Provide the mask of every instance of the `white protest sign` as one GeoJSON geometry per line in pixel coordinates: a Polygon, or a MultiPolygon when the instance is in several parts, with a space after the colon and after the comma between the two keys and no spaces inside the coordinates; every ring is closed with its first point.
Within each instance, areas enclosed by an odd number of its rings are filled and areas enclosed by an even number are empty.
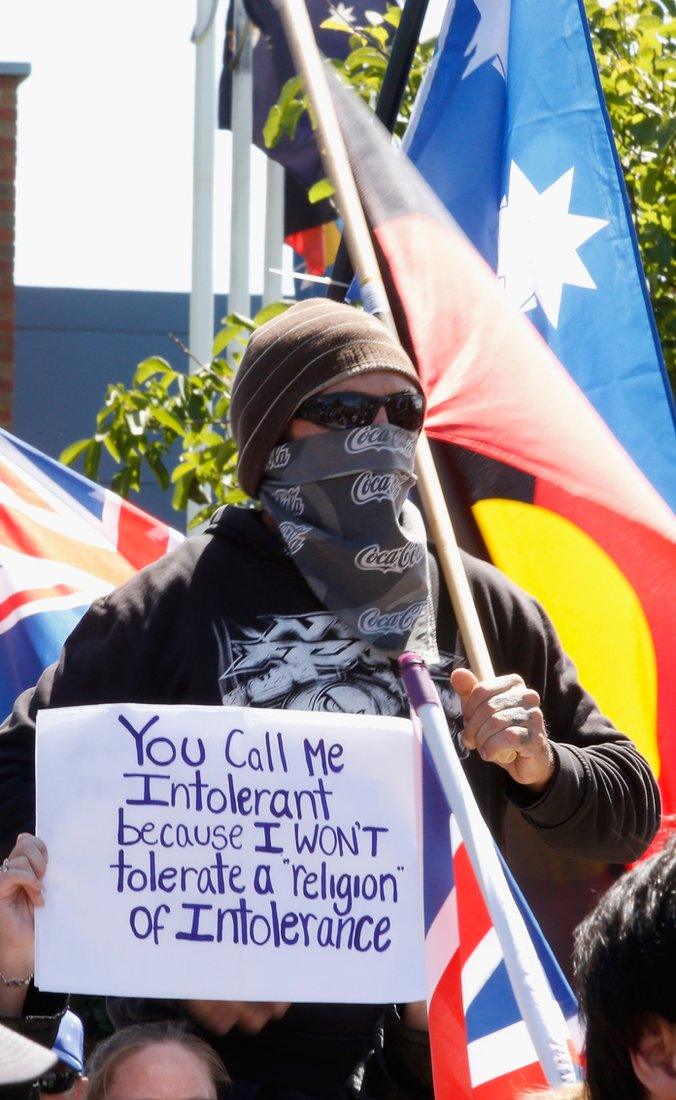
{"type": "Polygon", "coordinates": [[[66,708],[37,714],[37,830],[49,849],[44,908],[36,912],[36,983],[43,990],[149,997],[371,1003],[418,1000],[425,996],[420,860],[416,803],[417,743],[409,720],[228,707],[155,706],[128,704],[66,708]]]}

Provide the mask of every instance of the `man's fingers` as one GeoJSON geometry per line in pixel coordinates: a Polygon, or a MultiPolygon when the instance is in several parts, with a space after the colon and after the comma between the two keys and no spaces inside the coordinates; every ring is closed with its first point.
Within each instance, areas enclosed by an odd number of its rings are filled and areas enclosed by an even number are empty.
{"type": "Polygon", "coordinates": [[[511,752],[523,756],[531,755],[538,751],[540,738],[543,728],[542,712],[537,707],[527,710],[519,708],[495,716],[484,726],[477,737],[476,748],[480,756],[488,762],[501,763],[508,763],[507,754],[511,752]]]}
{"type": "Polygon", "coordinates": [[[481,724],[475,723],[470,731],[466,730],[466,741],[471,738],[474,747],[480,752],[487,739],[506,730],[510,727],[520,727],[528,725],[530,718],[530,712],[526,707],[517,706],[506,709],[492,712],[481,724]]]}
{"type": "MultiPolygon", "coordinates": [[[[480,732],[488,722],[491,732],[497,732],[505,726],[505,717],[510,725],[509,713],[529,711],[539,706],[540,698],[536,691],[526,688],[522,681],[517,684],[513,684],[502,692],[482,698],[469,714],[469,705],[463,713],[465,744],[470,748],[477,747],[480,732]]],[[[475,700],[473,694],[470,704],[475,700]]]]}
{"type": "Polygon", "coordinates": [[[450,678],[452,687],[463,701],[468,698],[471,692],[478,682],[477,678],[468,668],[458,668],[453,671],[450,678]]]}
{"type": "Polygon", "coordinates": [[[470,695],[463,700],[463,713],[466,725],[479,709],[492,704],[497,710],[503,705],[497,701],[504,697],[508,699],[517,697],[520,691],[525,690],[525,684],[522,678],[516,674],[511,674],[477,682],[470,695]]]}

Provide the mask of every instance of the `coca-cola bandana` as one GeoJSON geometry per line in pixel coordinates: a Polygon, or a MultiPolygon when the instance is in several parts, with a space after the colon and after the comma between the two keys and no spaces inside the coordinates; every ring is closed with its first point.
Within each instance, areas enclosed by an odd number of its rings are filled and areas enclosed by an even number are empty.
{"type": "Polygon", "coordinates": [[[278,445],[271,453],[259,490],[263,506],[275,519],[288,552],[318,599],[362,639],[393,657],[408,649],[419,653],[430,663],[437,663],[438,657],[425,528],[419,510],[406,498],[416,479],[413,469],[417,435],[385,423],[346,431],[327,432],[278,445]]]}

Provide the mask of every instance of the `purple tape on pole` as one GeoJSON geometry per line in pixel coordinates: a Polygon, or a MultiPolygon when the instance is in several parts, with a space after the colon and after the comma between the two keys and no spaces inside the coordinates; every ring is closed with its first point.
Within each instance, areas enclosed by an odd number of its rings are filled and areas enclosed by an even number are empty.
{"type": "Polygon", "coordinates": [[[399,671],[414,711],[418,712],[420,707],[426,704],[441,706],[440,700],[434,683],[422,658],[416,653],[406,652],[398,658],[399,671]]]}

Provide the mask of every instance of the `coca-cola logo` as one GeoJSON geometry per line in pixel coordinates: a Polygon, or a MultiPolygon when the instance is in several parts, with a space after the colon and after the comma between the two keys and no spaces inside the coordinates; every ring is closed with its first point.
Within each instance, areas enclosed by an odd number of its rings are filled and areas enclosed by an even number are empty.
{"type": "Polygon", "coordinates": [[[293,486],[288,488],[282,488],[274,489],[271,494],[276,503],[293,514],[300,515],[304,512],[304,503],[302,499],[299,486],[293,486]]]}
{"type": "Polygon", "coordinates": [[[417,602],[398,612],[382,612],[377,608],[369,608],[360,615],[358,622],[358,628],[362,634],[381,636],[393,633],[402,634],[410,630],[424,606],[424,602],[417,602]]]}
{"type": "Polygon", "coordinates": [[[311,530],[311,526],[296,524],[290,521],[281,522],[279,529],[288,551],[291,556],[297,553],[303,546],[306,540],[308,534],[311,530]]]}
{"type": "Polygon", "coordinates": [[[383,450],[409,458],[414,454],[417,438],[414,434],[387,424],[381,425],[369,425],[352,431],[346,436],[345,447],[347,454],[357,454],[369,449],[378,450],[383,450]]]}
{"type": "Polygon", "coordinates": [[[366,547],[357,554],[355,560],[357,567],[363,570],[377,570],[384,573],[393,572],[400,573],[409,568],[416,566],[424,559],[425,547],[422,543],[406,543],[401,546],[391,549],[383,549],[377,544],[366,547]]]}
{"type": "Polygon", "coordinates": [[[408,483],[409,479],[406,474],[397,471],[391,472],[379,473],[372,471],[365,471],[358,475],[353,484],[351,494],[353,502],[359,505],[374,501],[388,501],[396,502],[400,494],[402,487],[408,483]]]}
{"type": "Polygon", "coordinates": [[[271,451],[265,468],[266,472],[270,472],[284,468],[288,463],[290,459],[290,452],[287,444],[280,444],[271,451]]]}

